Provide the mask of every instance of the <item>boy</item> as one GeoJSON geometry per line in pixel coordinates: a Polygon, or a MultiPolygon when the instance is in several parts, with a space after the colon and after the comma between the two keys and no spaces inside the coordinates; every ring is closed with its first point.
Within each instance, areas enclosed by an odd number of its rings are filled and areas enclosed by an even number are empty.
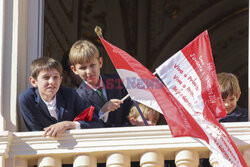
{"type": "MultiPolygon", "coordinates": [[[[157,123],[159,119],[160,115],[160,113],[155,110],[154,110],[143,104],[139,103],[138,104],[138,105],[142,112],[149,126],[155,126],[157,123]]],[[[129,118],[131,125],[136,126],[145,126],[144,122],[141,117],[140,114],[137,109],[136,106],[133,105],[133,106],[130,110],[128,118],[129,118]]],[[[175,161],[173,160],[166,160],[164,164],[165,167],[175,167],[175,161]]],[[[139,163],[140,162],[133,162],[132,161],[131,166],[140,166],[139,163]]]]}
{"type": "Polygon", "coordinates": [[[83,81],[77,90],[78,93],[83,100],[88,102],[97,109],[98,112],[94,113],[101,119],[104,121],[106,127],[117,127],[126,126],[130,125],[129,121],[127,117],[132,102],[128,99],[123,102],[121,99],[128,94],[122,83],[118,75],[101,75],[100,73],[103,63],[102,57],[99,57],[99,52],[94,44],[86,40],[79,40],[71,47],[69,55],[69,60],[71,64],[71,68],[74,73],[79,76],[83,81]]]}
{"type": "MultiPolygon", "coordinates": [[[[160,113],[148,107],[147,106],[140,103],[138,103],[138,105],[142,112],[148,124],[148,125],[152,126],[156,125],[160,115],[160,113]]],[[[145,126],[145,125],[142,118],[141,118],[140,114],[137,109],[136,106],[133,106],[130,110],[130,112],[128,117],[130,121],[131,125],[136,126],[145,126]]]]}
{"type": "Polygon", "coordinates": [[[240,108],[237,104],[237,102],[240,97],[241,91],[240,92],[239,82],[237,78],[234,74],[230,73],[219,73],[217,76],[219,87],[223,100],[224,104],[226,109],[227,115],[226,117],[220,119],[220,122],[241,122],[248,121],[248,110],[246,109],[240,108]]]}
{"type": "Polygon", "coordinates": [[[22,92],[19,97],[19,102],[20,108],[25,124],[29,131],[39,131],[44,130],[44,136],[48,136],[55,137],[59,136],[69,129],[84,128],[92,128],[103,127],[102,122],[98,118],[93,115],[92,122],[81,121],[77,122],[73,122],[74,118],[76,117],[89,106],[80,98],[74,89],[61,86],[62,78],[62,67],[60,63],[53,59],[48,57],[45,57],[34,60],[31,65],[31,75],[29,79],[31,84],[33,87],[22,92]]]}

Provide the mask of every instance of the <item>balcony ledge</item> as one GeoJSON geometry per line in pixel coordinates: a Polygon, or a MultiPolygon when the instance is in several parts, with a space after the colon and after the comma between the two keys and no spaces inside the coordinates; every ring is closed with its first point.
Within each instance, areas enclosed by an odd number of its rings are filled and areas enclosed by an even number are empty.
{"type": "MultiPolygon", "coordinates": [[[[62,159],[64,163],[72,163],[74,155],[85,154],[96,157],[98,162],[105,162],[108,155],[112,153],[121,153],[129,155],[131,157],[131,161],[139,161],[142,154],[149,151],[153,151],[164,155],[164,160],[171,160],[175,159],[175,154],[179,151],[185,149],[199,152],[199,158],[209,158],[209,150],[203,145],[193,138],[189,137],[179,137],[173,138],[167,125],[159,125],[161,126],[138,127],[105,128],[95,129],[69,130],[59,138],[43,137],[43,131],[35,132],[0,132],[0,156],[11,159],[16,158],[20,158],[35,162],[40,157],[44,155],[53,155],[62,159]]],[[[246,150],[250,148],[250,122],[242,122],[240,123],[225,123],[223,124],[242,153],[246,150]]]]}

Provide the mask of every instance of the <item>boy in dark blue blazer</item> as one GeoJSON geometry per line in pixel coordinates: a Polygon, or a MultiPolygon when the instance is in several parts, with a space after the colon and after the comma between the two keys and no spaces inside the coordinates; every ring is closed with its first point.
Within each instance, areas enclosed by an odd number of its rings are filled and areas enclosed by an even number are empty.
{"type": "Polygon", "coordinates": [[[102,57],[99,57],[99,52],[94,44],[86,40],[79,40],[71,47],[69,55],[69,60],[71,64],[71,68],[74,73],[84,80],[77,90],[77,92],[83,100],[88,102],[98,110],[96,114],[104,122],[106,127],[118,127],[131,125],[127,117],[131,106],[132,102],[130,98],[124,101],[120,100],[127,95],[127,92],[123,85],[121,80],[118,75],[101,75],[100,72],[101,67],[102,69],[103,61],[102,57]]]}
{"type": "Polygon", "coordinates": [[[227,116],[218,120],[221,122],[247,122],[248,120],[248,110],[245,108],[241,108],[237,105],[237,101],[239,100],[241,93],[241,92],[238,79],[237,78],[234,74],[230,73],[226,73],[225,72],[217,74],[217,78],[220,90],[223,100],[226,109],[227,115],[227,116]]]}
{"type": "Polygon", "coordinates": [[[44,136],[48,136],[55,137],[59,136],[69,129],[92,128],[96,128],[103,127],[103,123],[94,114],[91,122],[83,121],[73,121],[75,117],[76,117],[86,109],[89,105],[81,99],[74,89],[61,86],[62,78],[62,67],[60,63],[53,59],[48,57],[45,57],[34,60],[31,65],[31,70],[30,83],[32,84],[33,88],[28,89],[21,93],[19,97],[19,103],[21,112],[25,123],[28,130],[33,131],[38,131],[45,130],[44,136]]]}

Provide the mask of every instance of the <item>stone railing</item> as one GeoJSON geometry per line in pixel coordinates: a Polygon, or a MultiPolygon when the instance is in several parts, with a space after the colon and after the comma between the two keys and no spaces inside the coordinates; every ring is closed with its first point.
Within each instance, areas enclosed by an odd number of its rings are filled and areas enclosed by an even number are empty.
{"type": "MultiPolygon", "coordinates": [[[[209,158],[210,153],[208,149],[194,139],[189,137],[182,137],[174,138],[172,137],[168,126],[152,126],[148,127],[137,127],[115,128],[88,129],[82,130],[74,130],[68,131],[59,138],[42,137],[43,132],[0,132],[0,165],[4,167],[28,167],[34,165],[41,167],[58,167],[64,164],[72,164],[76,167],[95,167],[100,163],[106,163],[106,167],[129,167],[133,161],[137,162],[142,167],[159,167],[164,166],[164,160],[175,160],[176,167],[198,166],[200,158],[209,158]]],[[[241,152],[249,166],[250,154],[250,122],[242,123],[228,123],[224,125],[241,152]]],[[[216,161],[211,155],[210,160],[212,166],[216,166],[216,161]]]]}

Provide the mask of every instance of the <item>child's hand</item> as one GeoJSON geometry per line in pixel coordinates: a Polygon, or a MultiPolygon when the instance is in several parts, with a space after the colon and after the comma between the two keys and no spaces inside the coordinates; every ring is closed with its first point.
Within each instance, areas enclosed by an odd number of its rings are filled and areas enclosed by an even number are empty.
{"type": "Polygon", "coordinates": [[[124,103],[123,102],[122,100],[116,99],[111,99],[110,101],[106,102],[102,108],[101,107],[101,112],[102,110],[103,114],[107,112],[114,111],[119,108],[120,108],[120,104],[124,103]]]}
{"type": "Polygon", "coordinates": [[[59,122],[48,127],[44,128],[44,132],[45,131],[43,136],[45,137],[47,136],[54,137],[58,137],[62,135],[66,130],[71,129],[75,129],[75,123],[70,121],[62,121],[64,122],[59,122]]]}

